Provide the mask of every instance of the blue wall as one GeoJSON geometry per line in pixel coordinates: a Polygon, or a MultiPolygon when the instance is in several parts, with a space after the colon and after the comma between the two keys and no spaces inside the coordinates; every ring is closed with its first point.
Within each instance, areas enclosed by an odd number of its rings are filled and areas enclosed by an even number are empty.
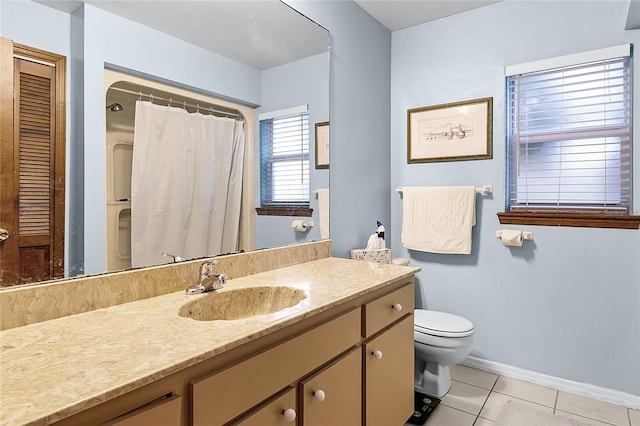
{"type": "MultiPolygon", "coordinates": [[[[395,256],[410,257],[413,266],[420,266],[418,304],[426,308],[461,314],[473,321],[477,329],[473,356],[545,374],[640,395],[640,230],[631,230],[499,225],[496,213],[504,210],[505,124],[504,66],[638,41],[639,31],[624,31],[628,3],[621,1],[578,1],[542,2],[508,1],[392,34],[391,131],[391,187],[414,185],[494,185],[494,196],[478,198],[478,223],[473,232],[473,251],[471,255],[441,255],[407,251],[401,246],[402,200],[395,192],[390,195],[392,248],[395,256]],[[494,98],[493,160],[413,164],[406,163],[406,110],[412,108],[490,96],[494,98]],[[519,248],[505,248],[495,236],[495,231],[504,228],[533,230],[535,240],[519,248]]],[[[636,95],[634,151],[640,152],[639,100],[636,95]]],[[[635,170],[635,213],[640,214],[640,173],[635,170]]],[[[634,59],[636,88],[640,87],[640,57],[634,59]]]]}
{"type": "MultiPolygon", "coordinates": [[[[261,106],[257,109],[257,113],[269,112],[293,107],[305,104],[309,106],[309,132],[310,161],[309,178],[310,190],[329,187],[329,171],[325,169],[315,169],[315,123],[329,121],[329,52],[314,56],[262,71],[262,85],[261,106]]],[[[313,217],[267,216],[257,216],[255,224],[255,247],[259,248],[279,246],[320,239],[318,201],[311,191],[310,196],[310,206],[313,210],[313,217]],[[294,232],[291,227],[292,220],[314,221],[315,226],[305,233],[294,232]]],[[[256,196],[255,205],[260,207],[260,165],[256,164],[255,174],[256,178],[256,196]]],[[[260,143],[257,137],[255,158],[260,158],[260,143]]],[[[255,134],[259,135],[259,124],[256,119],[257,128],[255,134]]]]}
{"type": "Polygon", "coordinates": [[[389,154],[390,71],[391,33],[352,1],[317,1],[290,0],[285,1],[308,17],[329,30],[331,42],[330,105],[331,124],[330,131],[331,148],[330,161],[331,203],[330,207],[331,235],[334,256],[349,257],[349,249],[365,247],[369,236],[375,231],[378,218],[387,226],[391,217],[389,201],[390,181],[389,154]]]}
{"type": "Polygon", "coordinates": [[[66,13],[28,1],[13,1],[3,0],[0,4],[0,35],[25,45],[32,46],[68,57],[70,48],[70,15],[66,13]]]}

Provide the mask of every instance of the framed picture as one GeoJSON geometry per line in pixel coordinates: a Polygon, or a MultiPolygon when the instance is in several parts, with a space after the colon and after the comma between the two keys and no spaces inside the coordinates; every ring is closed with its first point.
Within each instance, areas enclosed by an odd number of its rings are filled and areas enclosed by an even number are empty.
{"type": "Polygon", "coordinates": [[[329,168],[329,122],[321,122],[315,124],[315,156],[316,160],[315,167],[317,169],[325,169],[329,168]]]}
{"type": "Polygon", "coordinates": [[[408,163],[488,159],[492,158],[492,97],[411,109],[407,110],[407,132],[408,136],[407,155],[408,163]]]}

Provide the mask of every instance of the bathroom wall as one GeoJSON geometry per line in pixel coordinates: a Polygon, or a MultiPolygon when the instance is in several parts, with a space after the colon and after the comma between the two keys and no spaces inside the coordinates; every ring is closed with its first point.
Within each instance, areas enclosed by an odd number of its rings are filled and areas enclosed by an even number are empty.
{"type": "MultiPolygon", "coordinates": [[[[496,213],[504,210],[505,124],[505,97],[504,66],[616,45],[640,41],[640,30],[624,31],[628,1],[574,1],[544,2],[508,1],[392,34],[391,145],[391,187],[414,185],[494,185],[493,197],[478,196],[478,223],[473,231],[473,251],[471,255],[441,255],[407,251],[401,246],[402,200],[395,192],[390,194],[392,247],[395,256],[410,257],[413,266],[423,267],[417,278],[421,294],[417,304],[427,308],[460,314],[473,321],[477,329],[472,356],[557,377],[604,387],[640,396],[640,230],[631,230],[499,225],[496,213]],[[493,160],[411,164],[406,163],[406,109],[490,96],[494,98],[493,160]],[[505,248],[495,236],[495,230],[504,228],[533,230],[535,240],[519,248],[505,248]]],[[[640,100],[635,96],[634,152],[640,153],[640,100]]],[[[635,214],[640,214],[640,172],[637,168],[634,180],[635,214]]],[[[640,85],[640,58],[636,53],[634,60],[636,93],[640,85]]]]}
{"type": "MultiPolygon", "coordinates": [[[[318,200],[311,191],[317,188],[329,188],[329,169],[315,169],[315,123],[329,121],[329,53],[327,52],[262,71],[261,105],[257,110],[257,114],[308,104],[309,108],[309,137],[310,159],[309,177],[310,191],[310,206],[313,210],[313,217],[269,216],[257,216],[255,224],[255,248],[280,246],[294,243],[320,239],[318,200]],[[306,221],[314,221],[315,226],[305,233],[294,232],[291,228],[291,222],[296,219],[302,219],[306,221]]],[[[255,176],[256,180],[255,206],[260,206],[260,165],[256,162],[255,176]]],[[[260,158],[260,143],[257,139],[255,158],[260,158]]],[[[260,135],[258,121],[255,134],[260,135]]]]}
{"type": "Polygon", "coordinates": [[[330,209],[331,226],[330,234],[333,244],[333,256],[348,257],[350,248],[365,248],[368,237],[376,230],[376,220],[381,220],[386,226],[391,218],[389,201],[390,183],[389,159],[390,71],[391,33],[352,1],[320,1],[286,0],[285,2],[328,30],[331,38],[330,107],[331,122],[330,133],[331,146],[330,159],[331,204],[330,209]]]}
{"type": "Polygon", "coordinates": [[[69,14],[29,1],[10,1],[0,1],[0,35],[25,45],[36,46],[42,49],[68,57],[70,49],[70,18],[69,14]]]}

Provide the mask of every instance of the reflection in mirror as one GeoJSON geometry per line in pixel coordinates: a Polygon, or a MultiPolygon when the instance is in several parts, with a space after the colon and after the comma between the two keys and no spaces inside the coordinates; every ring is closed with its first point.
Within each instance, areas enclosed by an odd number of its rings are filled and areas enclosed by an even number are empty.
{"type": "MultiPolygon", "coordinates": [[[[82,2],[43,1],[36,2],[10,2],[2,5],[2,12],[9,19],[27,16],[49,28],[48,32],[24,25],[23,34],[11,35],[16,43],[27,41],[31,47],[40,48],[51,46],[47,38],[60,37],[59,45],[66,45],[72,71],[68,73],[67,151],[66,218],[64,241],[64,277],[129,268],[129,262],[109,261],[108,247],[116,243],[115,255],[125,258],[131,254],[128,237],[109,239],[109,232],[125,234],[128,221],[127,213],[110,211],[108,206],[130,203],[118,200],[132,198],[128,178],[120,174],[109,183],[106,174],[113,172],[113,159],[128,168],[132,150],[124,143],[116,147],[110,159],[106,149],[112,141],[105,129],[117,129],[117,120],[110,122],[110,118],[133,113],[138,96],[112,90],[117,88],[172,98],[220,107],[238,109],[245,120],[245,135],[252,143],[245,152],[245,160],[241,216],[236,250],[271,247],[320,239],[318,200],[313,191],[329,187],[328,170],[312,169],[309,182],[310,204],[316,226],[303,236],[291,231],[291,217],[258,218],[252,208],[259,205],[259,142],[255,117],[259,113],[302,104],[309,105],[311,129],[318,122],[329,121],[329,75],[328,32],[278,0],[231,2],[206,1],[198,2],[158,2],[156,14],[151,14],[137,1],[109,2],[84,2],[84,11],[78,14],[69,9],[82,2]],[[107,82],[103,67],[124,72],[147,81],[127,81],[117,77],[107,82]],[[71,15],[72,19],[53,19],[49,6],[71,15]],[[269,53],[267,62],[254,62],[251,52],[269,53]],[[246,25],[234,24],[233,14],[251,22],[246,25]],[[77,19],[81,19],[84,30],[79,33],[74,30],[77,19]],[[300,53],[300,46],[314,46],[312,52],[300,53]],[[212,18],[226,21],[226,25],[212,25],[212,18]],[[111,232],[105,224],[110,220],[116,224],[111,232]],[[230,100],[237,104],[238,108],[225,104],[230,100]],[[168,19],[148,20],[163,15],[168,19]],[[70,78],[74,72],[83,79],[70,78]],[[223,27],[224,34],[213,33],[223,27]],[[265,29],[273,33],[256,33],[265,29]],[[244,39],[245,49],[238,45],[244,39]]],[[[162,252],[185,257],[190,256],[168,247],[157,252],[151,264],[171,262],[162,252]]],[[[311,132],[309,144],[316,143],[311,132]]],[[[312,156],[316,146],[309,146],[312,156]]]]}
{"type": "Polygon", "coordinates": [[[252,163],[254,115],[253,108],[110,70],[105,70],[106,106],[106,272],[172,262],[176,256],[186,259],[215,256],[220,254],[251,250],[254,244],[252,221],[252,163]]]}

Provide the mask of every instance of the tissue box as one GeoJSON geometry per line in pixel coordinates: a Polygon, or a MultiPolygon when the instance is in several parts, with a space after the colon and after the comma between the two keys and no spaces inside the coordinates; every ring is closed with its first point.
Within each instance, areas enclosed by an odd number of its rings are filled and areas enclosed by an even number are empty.
{"type": "Polygon", "coordinates": [[[370,250],[360,249],[355,249],[350,251],[351,259],[357,260],[361,260],[370,261],[381,263],[390,264],[392,261],[391,249],[370,250]]]}

